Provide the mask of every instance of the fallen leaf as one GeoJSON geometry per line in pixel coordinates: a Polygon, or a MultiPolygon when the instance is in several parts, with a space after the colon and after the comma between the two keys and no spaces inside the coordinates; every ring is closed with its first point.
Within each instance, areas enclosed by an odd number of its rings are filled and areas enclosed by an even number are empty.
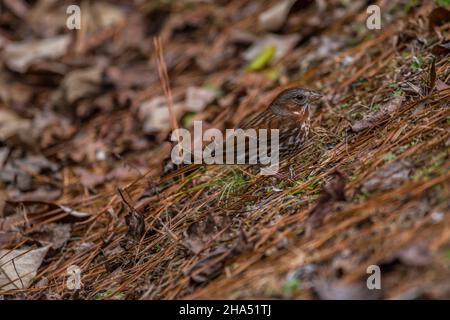
{"type": "Polygon", "coordinates": [[[331,179],[323,187],[318,201],[316,206],[312,209],[309,215],[306,225],[306,231],[305,231],[307,238],[311,235],[314,229],[318,228],[322,224],[325,217],[328,212],[333,211],[335,202],[336,203],[342,202],[346,201],[345,193],[345,189],[346,179],[343,173],[337,170],[331,174],[331,179]]]}
{"type": "MultiPolygon", "coordinates": [[[[302,56],[300,64],[305,68],[315,61],[320,61],[323,59],[328,57],[338,51],[344,46],[346,42],[346,38],[337,34],[332,36],[326,36],[316,37],[310,40],[315,45],[315,49],[310,52],[306,53],[306,55],[302,56]]],[[[354,59],[352,56],[346,55],[343,60],[342,63],[343,66],[347,66],[353,63],[354,59]]]]}
{"type": "Polygon", "coordinates": [[[381,290],[369,290],[366,285],[365,281],[362,283],[348,283],[341,281],[336,280],[330,281],[326,281],[322,280],[317,282],[314,287],[314,290],[318,297],[323,300],[374,300],[379,299],[383,296],[381,290]]]}
{"type": "Polygon", "coordinates": [[[206,245],[214,240],[218,241],[220,240],[224,240],[224,236],[226,236],[225,229],[229,227],[230,223],[229,219],[227,217],[208,215],[207,218],[198,222],[191,224],[184,233],[185,238],[184,243],[194,254],[198,254],[204,249],[206,245]]]}
{"type": "Polygon", "coordinates": [[[445,42],[447,43],[438,44],[432,47],[432,53],[436,55],[446,55],[450,53],[450,42],[445,42]]]}
{"type": "Polygon", "coordinates": [[[437,91],[442,91],[447,89],[450,88],[450,85],[446,84],[446,83],[439,79],[437,79],[436,83],[436,87],[437,91]]]}
{"type": "Polygon", "coordinates": [[[224,266],[227,259],[232,256],[232,250],[228,249],[224,247],[220,247],[207,255],[201,259],[189,268],[185,273],[186,275],[190,276],[191,280],[197,283],[202,283],[207,281],[218,275],[224,266]]]}
{"type": "Polygon", "coordinates": [[[48,111],[39,112],[33,119],[32,126],[33,131],[33,135],[41,139],[34,139],[40,141],[40,145],[43,149],[53,145],[58,142],[69,139],[76,131],[76,126],[70,123],[69,119],[62,116],[54,112],[48,111]]]}
{"type": "Polygon", "coordinates": [[[21,192],[16,190],[12,190],[8,192],[9,198],[13,201],[17,202],[36,201],[44,201],[51,202],[57,199],[61,196],[61,190],[57,189],[50,189],[42,187],[30,192],[21,192]]]}
{"type": "Polygon", "coordinates": [[[261,30],[268,31],[275,31],[281,28],[285,22],[287,18],[289,12],[292,6],[297,0],[284,0],[274,5],[270,8],[259,15],[258,19],[258,23],[261,30]]]}
{"type": "Polygon", "coordinates": [[[102,175],[98,175],[87,170],[81,167],[75,167],[74,170],[75,173],[78,177],[79,178],[82,185],[87,188],[92,188],[103,183],[106,179],[106,177],[102,175]]]}
{"type": "Polygon", "coordinates": [[[246,251],[250,251],[254,249],[254,243],[249,240],[246,234],[243,230],[240,230],[237,238],[231,247],[227,247],[222,244],[213,250],[204,254],[202,259],[193,264],[185,273],[187,275],[196,283],[200,283],[205,282],[213,278],[219,274],[225,265],[225,263],[235,256],[246,251]]]}
{"type": "Polygon", "coordinates": [[[22,118],[15,113],[9,110],[5,109],[0,109],[0,140],[6,140],[14,136],[24,136],[31,128],[31,121],[27,119],[22,118]]]}
{"type": "Polygon", "coordinates": [[[72,104],[80,99],[92,97],[94,95],[100,90],[102,80],[103,70],[101,67],[93,67],[95,68],[90,68],[75,70],[71,72],[66,75],[62,82],[62,88],[64,99],[68,104],[72,104]]]}
{"type": "Polygon", "coordinates": [[[29,287],[37,273],[37,271],[41,264],[50,246],[47,246],[37,249],[24,248],[15,250],[0,250],[0,290],[4,290],[25,289],[29,287]]]}
{"type": "Polygon", "coordinates": [[[416,267],[421,267],[426,266],[432,263],[433,257],[431,253],[428,248],[424,245],[419,244],[415,244],[407,247],[399,251],[396,255],[397,257],[404,265],[416,267]]]}
{"type": "Polygon", "coordinates": [[[119,188],[118,191],[122,199],[122,201],[128,209],[129,211],[128,215],[125,217],[125,221],[128,228],[126,235],[126,242],[124,243],[124,247],[128,247],[129,244],[140,240],[145,233],[145,220],[143,215],[134,208],[131,204],[131,200],[128,194],[123,190],[119,188]]]}
{"type": "Polygon", "coordinates": [[[12,160],[8,162],[0,173],[0,181],[6,184],[10,184],[16,186],[21,191],[30,191],[36,188],[37,184],[33,177],[40,174],[46,174],[58,172],[59,166],[55,163],[50,161],[46,158],[40,155],[28,155],[22,158],[12,160]]]}
{"type": "Polygon", "coordinates": [[[105,71],[105,74],[109,81],[114,84],[115,87],[119,89],[140,88],[148,87],[157,81],[158,77],[157,73],[146,64],[142,63],[124,67],[119,67],[115,65],[109,65],[105,71]]]}
{"type": "Polygon", "coordinates": [[[358,121],[351,125],[351,130],[354,132],[359,132],[365,129],[370,128],[376,125],[378,121],[382,120],[385,116],[392,116],[393,113],[400,108],[404,100],[404,96],[399,96],[394,98],[386,104],[381,107],[379,111],[372,113],[368,115],[363,119],[358,121]]]}
{"type": "Polygon", "coordinates": [[[54,37],[41,40],[18,42],[13,42],[6,45],[2,56],[8,67],[15,71],[22,73],[25,73],[30,65],[39,61],[46,60],[53,60],[62,57],[67,52],[70,42],[70,35],[61,35],[54,37]]]}
{"type": "Polygon", "coordinates": [[[14,246],[17,242],[17,239],[20,239],[20,232],[14,232],[16,231],[8,232],[4,232],[0,231],[0,247],[2,247],[6,245],[10,246],[14,246]]]}
{"type": "Polygon", "coordinates": [[[145,221],[143,215],[138,212],[135,210],[130,210],[129,214],[125,217],[125,221],[128,228],[127,232],[126,237],[135,241],[139,241],[144,234],[145,232],[145,221]]]}
{"type": "Polygon", "coordinates": [[[48,246],[55,250],[63,247],[66,242],[70,239],[71,235],[71,224],[61,224],[51,223],[43,226],[38,230],[31,233],[27,234],[27,236],[37,241],[44,246],[48,246]]]}
{"type": "Polygon", "coordinates": [[[216,98],[217,94],[215,91],[199,87],[188,87],[186,94],[186,110],[193,112],[200,112],[210,103],[216,98]]]}
{"type": "Polygon", "coordinates": [[[25,1],[19,0],[4,0],[4,5],[16,15],[22,19],[26,19],[26,16],[29,12],[29,6],[25,1]]]}
{"type": "Polygon", "coordinates": [[[7,216],[3,218],[0,218],[0,231],[7,231],[5,232],[13,231],[13,232],[21,230],[25,225],[26,223],[25,218],[23,214],[20,210],[14,210],[17,212],[15,213],[7,216]]]}
{"type": "Polygon", "coordinates": [[[450,11],[442,7],[438,7],[434,9],[433,9],[429,16],[429,27],[430,31],[434,29],[434,28],[442,25],[449,21],[450,21],[450,11]]]}
{"type": "Polygon", "coordinates": [[[58,5],[57,1],[48,0],[44,1],[39,1],[34,4],[30,7],[30,11],[26,18],[27,24],[29,28],[43,37],[49,37],[53,36],[58,33],[66,27],[67,17],[65,13],[65,8],[58,5]]]}
{"type": "Polygon", "coordinates": [[[83,253],[89,252],[91,250],[96,247],[96,244],[93,242],[83,242],[79,243],[76,243],[73,248],[75,252],[75,254],[79,255],[83,253]]]}
{"type": "Polygon", "coordinates": [[[384,165],[373,174],[366,179],[363,183],[361,189],[362,192],[367,193],[377,191],[383,191],[392,189],[396,188],[401,185],[404,181],[408,180],[409,176],[411,172],[411,165],[408,161],[404,160],[398,160],[400,161],[389,162],[384,165]]]}
{"type": "MultiPolygon", "coordinates": [[[[139,110],[139,115],[143,123],[143,131],[149,134],[171,129],[169,111],[167,105],[166,98],[161,96],[152,99],[141,104],[139,110]]],[[[177,118],[180,118],[182,114],[184,109],[183,105],[179,104],[174,104],[173,110],[177,118]]]]}
{"type": "Polygon", "coordinates": [[[95,19],[94,23],[101,28],[106,28],[111,27],[120,23],[125,19],[124,13],[120,9],[118,6],[102,1],[97,1],[92,6],[92,15],[95,19]]]}

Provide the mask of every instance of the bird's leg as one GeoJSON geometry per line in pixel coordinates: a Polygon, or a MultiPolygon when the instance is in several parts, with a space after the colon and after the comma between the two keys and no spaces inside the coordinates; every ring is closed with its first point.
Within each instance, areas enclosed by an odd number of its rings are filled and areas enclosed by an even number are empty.
{"type": "Polygon", "coordinates": [[[279,173],[275,173],[275,174],[270,176],[270,178],[269,178],[272,185],[273,190],[278,192],[284,190],[278,186],[281,184],[282,186],[284,181],[285,182],[286,181],[286,177],[279,173]]]}
{"type": "Polygon", "coordinates": [[[270,177],[270,181],[272,186],[272,190],[276,191],[278,192],[283,190],[279,188],[278,189],[278,185],[280,181],[278,174],[274,175],[270,177]]]}

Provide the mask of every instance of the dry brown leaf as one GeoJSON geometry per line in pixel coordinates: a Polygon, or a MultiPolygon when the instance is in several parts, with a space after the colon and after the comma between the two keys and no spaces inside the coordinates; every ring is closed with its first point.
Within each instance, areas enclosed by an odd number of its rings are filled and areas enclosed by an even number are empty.
{"type": "Polygon", "coordinates": [[[436,55],[446,55],[450,53],[450,42],[448,42],[444,43],[435,45],[432,49],[432,53],[436,55]]]}
{"type": "Polygon", "coordinates": [[[361,189],[362,192],[367,193],[377,191],[383,191],[396,188],[400,186],[404,181],[408,180],[409,176],[411,172],[411,165],[408,161],[404,160],[399,160],[401,161],[389,162],[379,169],[372,175],[367,178],[363,183],[361,189]]]}
{"type": "Polygon", "coordinates": [[[438,7],[434,9],[433,10],[429,16],[429,29],[432,30],[436,27],[440,26],[444,24],[449,21],[450,21],[450,11],[442,7],[438,7]]]}
{"type": "Polygon", "coordinates": [[[368,115],[363,119],[352,124],[351,128],[353,132],[359,132],[365,129],[370,128],[376,125],[378,121],[382,120],[385,116],[391,116],[394,112],[400,108],[402,103],[404,100],[404,96],[400,96],[394,98],[386,104],[382,106],[380,110],[376,112],[372,113],[368,115]]]}
{"type": "Polygon", "coordinates": [[[119,7],[113,4],[101,1],[96,2],[92,6],[92,15],[96,18],[92,21],[101,28],[106,28],[111,27],[120,23],[125,19],[125,15],[119,7]]]}
{"type": "Polygon", "coordinates": [[[88,98],[94,95],[99,91],[102,80],[103,68],[93,67],[95,68],[90,68],[75,70],[67,74],[62,82],[62,90],[64,99],[67,103],[72,104],[78,100],[84,98],[88,98]]]}
{"type": "Polygon", "coordinates": [[[342,281],[335,280],[331,281],[318,281],[315,285],[314,289],[319,298],[325,300],[373,300],[380,299],[382,295],[381,290],[369,290],[366,286],[365,280],[363,283],[347,283],[342,281]]]}
{"type": "Polygon", "coordinates": [[[19,42],[14,42],[7,45],[4,50],[2,56],[8,66],[13,70],[21,73],[25,73],[30,65],[39,61],[46,60],[52,60],[57,59],[66,54],[70,43],[70,35],[62,35],[51,38],[47,38],[42,40],[19,42]]]}
{"type": "Polygon", "coordinates": [[[291,8],[296,1],[297,0],[284,0],[278,3],[277,3],[270,8],[259,15],[258,19],[258,23],[261,30],[268,31],[275,31],[282,27],[282,26],[286,21],[289,12],[291,8]]]}
{"type": "Polygon", "coordinates": [[[433,261],[433,257],[429,249],[425,245],[421,244],[415,244],[400,250],[397,254],[398,259],[404,264],[408,266],[419,267],[430,265],[433,261]]]}
{"type": "Polygon", "coordinates": [[[306,234],[309,238],[314,229],[318,228],[322,223],[327,213],[331,211],[335,211],[335,203],[341,204],[346,201],[345,193],[345,189],[346,179],[343,173],[337,170],[332,173],[330,181],[325,184],[322,189],[321,194],[318,201],[316,206],[311,210],[306,226],[306,234]]]}
{"type": "MultiPolygon", "coordinates": [[[[143,128],[144,132],[149,133],[155,133],[161,131],[167,130],[171,128],[170,116],[165,97],[160,96],[152,99],[141,104],[139,111],[139,115],[143,122],[143,128]]],[[[173,110],[177,117],[179,118],[183,112],[184,108],[183,104],[174,104],[173,110]]]]}
{"type": "Polygon", "coordinates": [[[60,248],[64,246],[66,242],[70,239],[71,235],[71,224],[64,224],[48,223],[38,230],[26,235],[37,241],[43,246],[49,246],[55,250],[60,248]]]}
{"type": "Polygon", "coordinates": [[[38,249],[25,248],[14,250],[0,250],[0,290],[5,290],[24,289],[30,286],[50,246],[46,246],[38,249]]]}
{"type": "Polygon", "coordinates": [[[186,110],[193,112],[200,112],[210,103],[216,98],[217,94],[215,91],[199,87],[188,87],[186,94],[186,110]]]}
{"type": "Polygon", "coordinates": [[[27,119],[22,118],[15,113],[9,110],[5,109],[0,109],[0,140],[6,140],[15,135],[22,136],[29,132],[31,125],[31,121],[27,119]]]}
{"type": "Polygon", "coordinates": [[[184,233],[185,239],[184,243],[194,254],[198,254],[204,249],[207,244],[211,244],[212,240],[218,241],[223,240],[227,234],[223,231],[229,227],[230,221],[225,217],[218,216],[208,215],[208,217],[204,220],[191,224],[184,233]]]}

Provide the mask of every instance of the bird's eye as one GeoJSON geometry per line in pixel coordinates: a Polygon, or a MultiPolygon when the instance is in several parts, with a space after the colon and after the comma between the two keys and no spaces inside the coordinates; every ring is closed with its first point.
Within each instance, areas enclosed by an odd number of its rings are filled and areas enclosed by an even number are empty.
{"type": "Polygon", "coordinates": [[[299,102],[303,101],[303,97],[304,96],[299,95],[295,96],[295,100],[299,101],[299,102]]]}

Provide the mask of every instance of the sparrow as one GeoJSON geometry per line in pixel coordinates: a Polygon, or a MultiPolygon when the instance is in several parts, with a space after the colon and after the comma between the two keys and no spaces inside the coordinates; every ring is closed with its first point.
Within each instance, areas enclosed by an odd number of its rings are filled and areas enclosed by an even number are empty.
{"type": "Polygon", "coordinates": [[[279,147],[280,156],[288,155],[301,147],[304,141],[308,138],[310,129],[310,108],[322,98],[322,94],[312,90],[300,88],[289,88],[278,94],[265,110],[250,117],[242,121],[236,128],[248,129],[250,128],[257,129],[279,129],[279,147]]]}
{"type": "MultiPolygon", "coordinates": [[[[279,129],[279,157],[281,159],[293,153],[297,150],[302,147],[304,141],[308,138],[310,130],[310,109],[318,103],[323,96],[321,93],[305,88],[294,87],[286,89],[278,94],[268,106],[267,108],[262,111],[244,119],[235,127],[242,129],[256,129],[254,130],[265,129],[269,130],[274,129],[279,129]]],[[[201,166],[201,164],[189,164],[178,169],[163,176],[162,181],[166,181],[183,173],[190,172],[201,166]]]]}

